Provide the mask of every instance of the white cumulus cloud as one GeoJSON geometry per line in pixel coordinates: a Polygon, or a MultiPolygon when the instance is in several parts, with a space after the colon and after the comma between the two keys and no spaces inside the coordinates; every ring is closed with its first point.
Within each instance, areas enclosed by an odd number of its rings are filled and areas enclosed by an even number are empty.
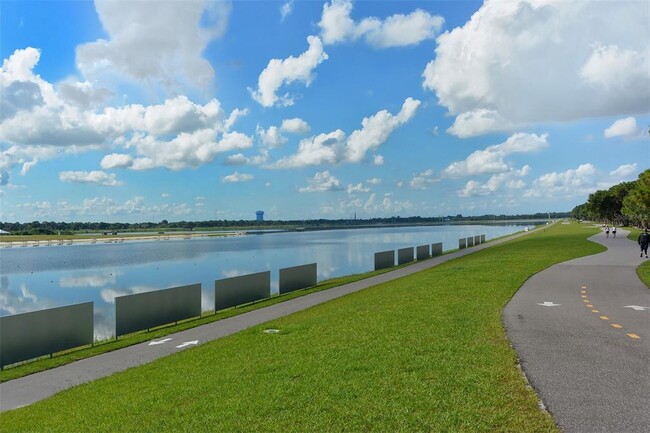
{"type": "Polygon", "coordinates": [[[281,128],[282,130],[290,133],[301,134],[305,134],[310,133],[311,129],[308,123],[302,119],[298,118],[292,118],[290,119],[285,119],[282,121],[281,128]]]}
{"type": "Polygon", "coordinates": [[[122,182],[118,181],[115,174],[103,172],[104,171],[64,171],[59,173],[59,178],[62,182],[81,183],[91,183],[109,186],[117,186],[122,185],[122,182]]]}
{"type": "Polygon", "coordinates": [[[606,138],[619,137],[632,137],[640,134],[640,130],[637,126],[636,119],[633,117],[627,117],[616,121],[609,127],[604,131],[604,135],[606,138]]]}
{"type": "Polygon", "coordinates": [[[292,83],[296,81],[301,82],[309,86],[314,78],[313,71],[319,64],[328,59],[328,55],[324,52],[321,40],[315,36],[308,36],[307,40],[309,45],[309,49],[297,57],[291,56],[285,59],[271,59],[258,78],[258,89],[254,90],[248,88],[253,98],[264,107],[270,107],[278,104],[285,105],[293,105],[293,99],[288,95],[278,96],[277,92],[283,85],[292,83]]]}
{"type": "Polygon", "coordinates": [[[240,173],[236,171],[235,172],[229,175],[222,177],[222,182],[225,183],[240,183],[252,181],[254,178],[254,176],[250,174],[240,173]]]}
{"type": "Polygon", "coordinates": [[[274,148],[279,147],[283,145],[289,140],[281,134],[281,130],[276,126],[272,126],[265,130],[258,125],[257,129],[257,133],[260,138],[261,142],[266,146],[270,148],[274,148]]]}
{"type": "Polygon", "coordinates": [[[434,172],[431,168],[420,173],[414,175],[409,182],[409,187],[413,189],[420,190],[426,190],[430,186],[441,179],[434,177],[434,172]]]}
{"type": "Polygon", "coordinates": [[[108,39],[101,39],[78,46],[76,52],[77,68],[88,78],[104,78],[117,72],[127,77],[138,80],[156,80],[164,85],[169,86],[190,82],[199,86],[207,86],[215,75],[211,64],[201,55],[208,43],[213,39],[222,35],[227,26],[230,9],[230,2],[210,2],[206,0],[195,0],[179,2],[138,1],[130,2],[95,0],[96,11],[104,29],[108,34],[108,39]]]}
{"type": "Polygon", "coordinates": [[[365,193],[370,192],[370,189],[362,183],[357,183],[359,184],[349,184],[347,187],[347,192],[348,194],[361,193],[365,193]]]}
{"type": "MultiPolygon", "coordinates": [[[[223,110],[219,101],[214,98],[204,104],[195,103],[183,95],[170,98],[159,104],[147,105],[135,104],[99,109],[86,107],[78,103],[70,103],[68,98],[61,96],[62,91],[33,72],[40,59],[40,52],[32,48],[15,51],[9,58],[4,60],[0,73],[1,110],[0,123],[0,172],[4,172],[15,166],[22,165],[23,176],[38,162],[90,150],[123,148],[123,151],[110,153],[102,161],[102,169],[129,168],[141,170],[159,167],[178,169],[193,167],[211,162],[218,153],[252,147],[251,137],[231,130],[238,118],[247,114],[247,110],[234,109],[229,115],[223,110]]],[[[80,86],[90,92],[88,82],[80,86]]]]}
{"type": "Polygon", "coordinates": [[[524,189],[526,184],[521,178],[530,173],[530,166],[526,165],[518,170],[512,170],[507,172],[495,174],[490,177],[487,182],[483,183],[473,180],[468,181],[462,190],[458,191],[459,197],[463,197],[484,196],[493,195],[497,193],[518,191],[524,189]]]}
{"type": "Polygon", "coordinates": [[[465,160],[453,162],[440,172],[442,177],[451,178],[458,178],[475,175],[500,173],[512,170],[511,165],[504,159],[509,155],[515,153],[529,153],[538,151],[548,147],[547,134],[537,135],[538,134],[516,133],[509,137],[506,141],[500,144],[490,146],[483,150],[478,150],[470,154],[465,160]]]}
{"type": "Polygon", "coordinates": [[[100,164],[103,169],[126,168],[130,167],[133,163],[133,158],[129,155],[124,154],[112,153],[103,157],[100,164]]]}
{"type": "Polygon", "coordinates": [[[635,177],[635,176],[638,171],[638,167],[637,163],[632,163],[630,164],[625,164],[620,166],[616,169],[610,172],[609,175],[616,179],[620,180],[621,182],[625,180],[631,180],[631,177],[635,177]]]}
{"type": "Polygon", "coordinates": [[[645,2],[521,0],[486,1],[467,23],[437,37],[436,55],[423,72],[423,88],[436,92],[438,102],[457,118],[448,132],[461,137],[474,136],[494,131],[511,130],[527,124],[646,112],[650,95],[650,43],[649,11],[645,2]]]}
{"type": "Polygon", "coordinates": [[[299,188],[299,192],[317,192],[334,191],[338,191],[343,189],[339,180],[334,176],[329,173],[329,171],[325,171],[321,172],[317,172],[312,179],[308,180],[308,186],[299,188]]]}
{"type": "Polygon", "coordinates": [[[170,141],[159,140],[152,135],[136,134],[127,142],[127,146],[136,148],[138,153],[143,156],[134,160],[131,168],[135,170],[141,170],[159,167],[164,167],[174,170],[180,170],[195,167],[209,163],[220,153],[237,150],[252,148],[252,141],[250,137],[237,132],[229,132],[222,135],[217,140],[218,134],[214,129],[202,129],[189,133],[181,133],[170,141]]]}
{"type": "Polygon", "coordinates": [[[595,180],[597,171],[593,164],[589,163],[579,165],[576,169],[569,169],[562,172],[552,172],[543,175],[534,180],[531,188],[524,192],[524,197],[543,198],[559,198],[578,197],[593,192],[597,186],[595,180]]]}
{"type": "Polygon", "coordinates": [[[322,134],[301,140],[296,154],[290,156],[282,159],[273,164],[271,167],[276,168],[295,168],[316,165],[337,163],[340,157],[340,149],[344,146],[345,134],[342,130],[337,130],[327,134],[322,134]]]}
{"type": "Polygon", "coordinates": [[[421,102],[410,97],[405,100],[400,111],[397,115],[393,115],[386,110],[381,111],[372,116],[362,119],[362,129],[354,131],[350,136],[347,142],[345,160],[349,162],[358,162],[362,161],[368,151],[376,149],[387,140],[391,133],[398,127],[409,121],[415,114],[421,102]]]}
{"type": "MultiPolygon", "coordinates": [[[[373,115],[363,119],[361,129],[355,130],[347,139],[344,132],[340,130],[301,140],[297,153],[273,163],[272,168],[293,168],[314,165],[344,163],[358,163],[364,160],[368,152],[376,150],[387,141],[393,131],[411,120],[420,105],[420,101],[408,97],[399,111],[395,116],[386,110],[382,110],[373,115]]],[[[375,155],[373,159],[375,165],[383,165],[383,156],[375,155]]]]}
{"type": "Polygon", "coordinates": [[[368,44],[376,48],[383,48],[416,45],[427,39],[433,39],[443,26],[445,20],[440,16],[432,15],[425,11],[418,9],[408,15],[398,14],[390,16],[383,20],[375,17],[364,18],[358,24],[350,17],[353,7],[352,0],[334,0],[330,3],[324,3],[321,20],[318,24],[321,29],[321,34],[324,43],[330,44],[353,41],[363,38],[368,44]]]}

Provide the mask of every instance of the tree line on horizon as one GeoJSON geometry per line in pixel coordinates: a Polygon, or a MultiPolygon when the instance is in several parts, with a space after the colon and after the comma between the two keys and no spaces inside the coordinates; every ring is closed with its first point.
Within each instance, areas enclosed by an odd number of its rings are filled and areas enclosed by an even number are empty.
{"type": "Polygon", "coordinates": [[[300,228],[311,229],[323,227],[342,227],[376,225],[435,224],[450,224],[474,221],[484,221],[541,220],[567,218],[571,216],[570,212],[548,212],[530,214],[466,216],[459,214],[454,216],[434,217],[422,217],[418,216],[359,219],[321,219],[299,220],[269,220],[265,221],[247,220],[225,220],[181,221],[171,222],[165,219],[159,222],[124,223],[92,222],[74,222],[34,221],[25,223],[15,222],[0,222],[0,229],[4,230],[16,235],[43,235],[70,234],[88,232],[114,232],[145,231],[225,229],[247,229],[300,228]]]}
{"type": "Polygon", "coordinates": [[[623,182],[613,186],[606,190],[599,190],[590,194],[587,202],[577,206],[571,212],[572,217],[576,219],[596,221],[609,224],[647,228],[650,221],[650,169],[646,169],[638,177],[637,181],[623,182]]]}

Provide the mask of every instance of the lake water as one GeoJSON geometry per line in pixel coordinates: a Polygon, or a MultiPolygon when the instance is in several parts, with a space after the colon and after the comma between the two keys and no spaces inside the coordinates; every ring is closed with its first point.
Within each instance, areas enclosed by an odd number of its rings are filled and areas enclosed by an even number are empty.
{"type": "Polygon", "coordinates": [[[442,242],[444,251],[458,248],[458,239],[484,234],[487,240],[525,230],[525,225],[467,225],[462,226],[424,226],[271,233],[232,237],[219,237],[153,241],[128,241],[121,243],[40,246],[36,248],[4,248],[0,250],[0,316],[26,312],[90,301],[94,303],[95,339],[104,339],[113,336],[115,331],[114,297],[196,283],[202,283],[202,307],[204,311],[214,309],[214,280],[270,270],[272,293],[278,292],[279,269],[316,262],[318,281],[373,270],[375,252],[442,242]]]}

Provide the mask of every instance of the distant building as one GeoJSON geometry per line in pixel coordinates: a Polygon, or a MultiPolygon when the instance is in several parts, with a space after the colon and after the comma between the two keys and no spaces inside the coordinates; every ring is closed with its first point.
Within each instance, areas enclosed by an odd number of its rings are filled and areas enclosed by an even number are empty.
{"type": "Polygon", "coordinates": [[[256,212],[256,221],[260,222],[264,221],[264,211],[260,210],[259,210],[257,211],[256,212]]]}

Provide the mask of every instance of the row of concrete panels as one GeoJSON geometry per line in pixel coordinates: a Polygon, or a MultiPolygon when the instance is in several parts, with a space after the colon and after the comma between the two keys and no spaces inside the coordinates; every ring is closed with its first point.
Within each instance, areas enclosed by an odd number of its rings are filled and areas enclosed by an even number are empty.
{"type": "MultiPolygon", "coordinates": [[[[429,244],[412,247],[401,248],[397,250],[397,265],[400,265],[412,262],[416,260],[420,261],[428,258],[438,256],[442,254],[442,243],[429,244]]],[[[380,270],[396,266],[395,257],[395,250],[387,250],[389,251],[376,252],[374,258],[374,270],[380,270]]]]}
{"type": "MultiPolygon", "coordinates": [[[[94,322],[93,317],[93,302],[84,303],[32,312],[0,317],[0,368],[18,362],[93,343],[94,322]]],[[[125,296],[115,297],[116,337],[130,333],[182,320],[200,316],[202,311],[201,300],[201,283],[182,286],[125,296]]],[[[215,281],[215,311],[269,298],[271,294],[270,271],[239,276],[215,281]]],[[[283,294],[317,285],[317,264],[313,263],[279,270],[279,293],[283,294]]]]}
{"type": "Polygon", "coordinates": [[[459,239],[459,249],[463,249],[467,248],[484,243],[485,243],[485,235],[478,235],[476,236],[464,238],[459,239]]]}

